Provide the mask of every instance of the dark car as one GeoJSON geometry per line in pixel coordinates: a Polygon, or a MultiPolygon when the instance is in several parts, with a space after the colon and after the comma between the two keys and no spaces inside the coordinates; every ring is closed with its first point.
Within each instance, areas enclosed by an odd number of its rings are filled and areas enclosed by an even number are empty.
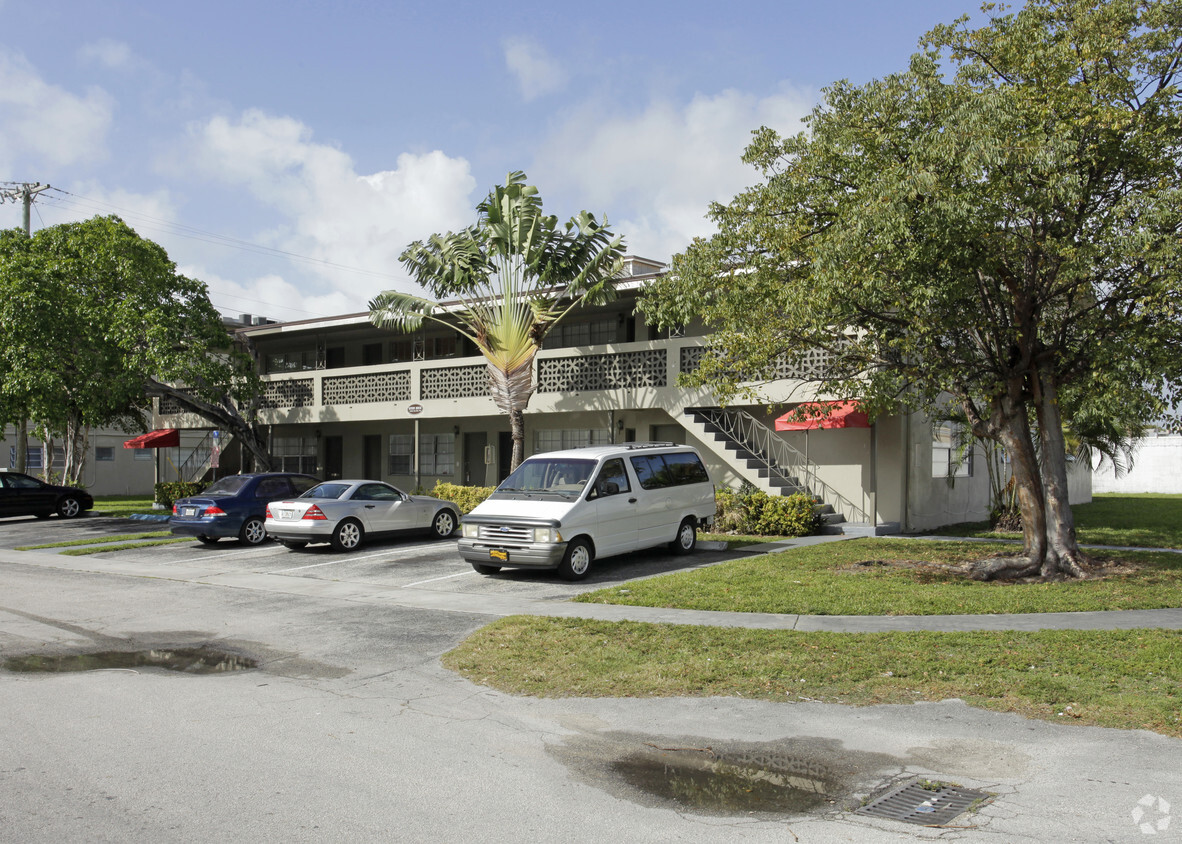
{"type": "Polygon", "coordinates": [[[87,491],[77,488],[50,484],[29,475],[13,471],[0,470],[0,517],[30,515],[43,519],[55,512],[63,518],[72,518],[93,507],[93,498],[87,491]]]}
{"type": "Polygon", "coordinates": [[[229,476],[219,479],[199,495],[175,500],[169,526],[173,534],[192,536],[205,543],[212,543],[223,537],[237,537],[243,544],[254,545],[260,544],[268,538],[264,523],[266,508],[269,501],[297,496],[319,483],[318,479],[309,475],[290,473],[248,473],[229,476]]]}

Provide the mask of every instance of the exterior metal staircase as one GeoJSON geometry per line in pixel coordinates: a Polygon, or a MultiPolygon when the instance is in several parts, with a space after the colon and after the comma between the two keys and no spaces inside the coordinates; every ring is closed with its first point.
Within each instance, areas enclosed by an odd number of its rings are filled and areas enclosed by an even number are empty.
{"type": "Polygon", "coordinates": [[[789,495],[799,492],[809,495],[820,502],[817,506],[825,524],[823,533],[873,535],[875,531],[872,519],[865,510],[840,494],[818,476],[818,467],[761,422],[743,410],[716,408],[686,408],[684,412],[686,428],[694,431],[700,440],[731,467],[737,474],[756,488],[773,495],[789,495]]]}
{"type": "MultiPolygon", "coordinates": [[[[211,430],[197,445],[191,448],[188,455],[178,468],[178,473],[181,479],[186,481],[195,482],[205,479],[212,469],[213,441],[213,433],[211,430]]],[[[233,435],[227,432],[220,432],[220,450],[224,456],[225,452],[233,439],[233,435]]]]}

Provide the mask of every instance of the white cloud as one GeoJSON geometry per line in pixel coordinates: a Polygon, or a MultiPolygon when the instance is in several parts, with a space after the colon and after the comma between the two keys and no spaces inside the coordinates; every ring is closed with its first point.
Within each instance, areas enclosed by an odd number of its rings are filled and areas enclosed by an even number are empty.
{"type": "Polygon", "coordinates": [[[714,226],[705,218],[710,201],[726,201],[757,180],[758,174],[740,160],[753,130],[765,125],[787,134],[801,130],[800,119],[810,111],[814,101],[805,93],[787,89],[764,98],[730,89],[711,96],[700,94],[685,104],[665,100],[653,101],[641,113],[617,113],[610,104],[587,104],[567,115],[544,143],[529,174],[546,195],[557,189],[571,198],[576,207],[607,215],[614,231],[624,234],[630,252],[665,261],[688,245],[692,237],[711,235],[714,226]]]}
{"type": "Polygon", "coordinates": [[[0,125],[4,126],[0,138],[0,173],[15,167],[51,167],[105,158],[105,137],[112,120],[113,100],[107,93],[96,87],[89,88],[84,96],[79,96],[43,80],[34,67],[21,55],[0,48],[0,125]]]}
{"type": "Polygon", "coordinates": [[[475,204],[471,197],[475,184],[467,160],[449,157],[439,151],[398,155],[396,169],[359,175],[350,156],[337,148],[312,141],[312,132],[297,120],[248,110],[236,122],[219,116],[191,129],[193,163],[199,171],[226,183],[245,187],[257,200],[278,210],[285,221],[269,232],[247,236],[255,240],[263,238],[267,245],[326,263],[307,265],[349,297],[344,311],[360,311],[377,292],[390,287],[413,288],[407,281],[398,282],[388,276],[405,277],[397,259],[407,244],[436,232],[458,229],[471,222],[475,204]],[[369,275],[337,269],[328,264],[368,271],[369,275]]]}
{"type": "Polygon", "coordinates": [[[517,80],[525,101],[531,101],[541,96],[558,91],[565,87],[567,80],[566,74],[558,62],[540,45],[526,38],[516,37],[505,39],[502,43],[506,64],[517,80]]]}
{"type": "Polygon", "coordinates": [[[84,45],[78,51],[79,58],[84,62],[95,63],[108,68],[121,69],[133,66],[136,62],[129,45],[124,42],[116,41],[112,39],[101,39],[84,45]]]}
{"type": "Polygon", "coordinates": [[[233,281],[225,278],[199,264],[187,264],[177,268],[182,274],[203,281],[207,285],[211,302],[223,314],[231,315],[250,314],[280,321],[295,321],[322,316],[333,316],[365,310],[366,303],[345,292],[333,291],[322,294],[310,294],[277,274],[266,274],[245,280],[233,281]]]}

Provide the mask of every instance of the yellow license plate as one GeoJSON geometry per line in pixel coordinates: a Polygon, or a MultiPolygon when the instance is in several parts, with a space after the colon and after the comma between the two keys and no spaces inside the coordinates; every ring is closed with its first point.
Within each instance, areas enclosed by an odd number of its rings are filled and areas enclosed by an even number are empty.
{"type": "Polygon", "coordinates": [[[509,558],[508,551],[499,549],[490,549],[489,554],[490,559],[496,560],[502,562],[508,562],[509,558]]]}

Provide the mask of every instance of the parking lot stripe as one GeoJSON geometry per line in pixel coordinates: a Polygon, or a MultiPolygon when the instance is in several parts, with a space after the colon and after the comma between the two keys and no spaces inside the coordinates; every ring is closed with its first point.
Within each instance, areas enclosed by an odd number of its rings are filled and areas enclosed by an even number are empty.
{"type": "Polygon", "coordinates": [[[433,578],[403,585],[399,588],[409,588],[423,584],[464,576],[476,574],[475,570],[470,570],[449,575],[433,578]]]}
{"type": "Polygon", "coordinates": [[[387,552],[380,553],[356,557],[348,557],[317,564],[313,564],[270,572],[272,574],[285,573],[348,562],[354,562],[388,555],[387,552]]]}

